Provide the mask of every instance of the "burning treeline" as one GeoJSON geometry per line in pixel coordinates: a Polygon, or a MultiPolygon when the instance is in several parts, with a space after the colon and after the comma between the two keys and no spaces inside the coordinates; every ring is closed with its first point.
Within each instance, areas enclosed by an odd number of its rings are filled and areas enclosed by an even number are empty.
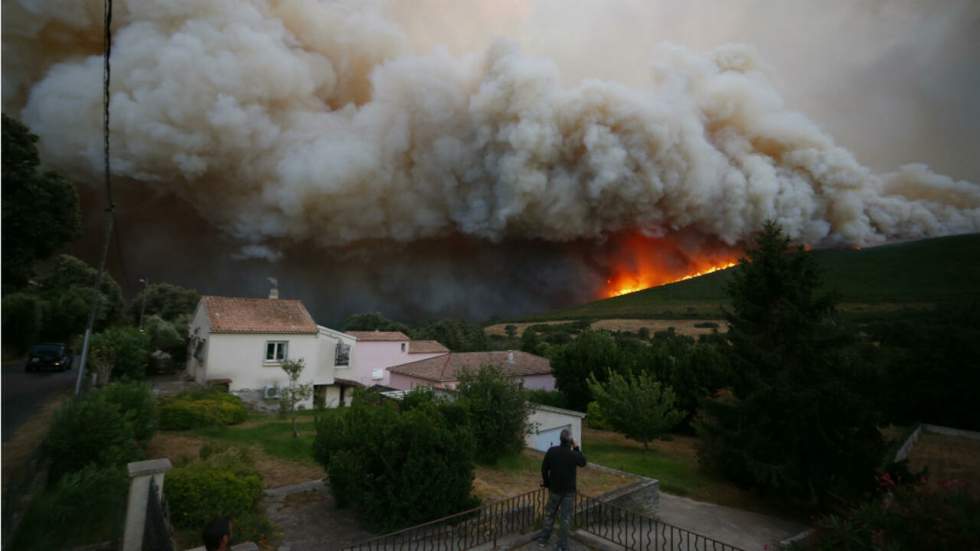
{"type": "MultiPolygon", "coordinates": [[[[562,69],[549,59],[526,55],[516,43],[500,39],[464,52],[419,48],[417,13],[407,22],[407,5],[361,2],[203,0],[172,2],[117,1],[111,105],[114,171],[123,180],[154,193],[176,194],[240,244],[242,255],[275,260],[294,243],[315,243],[325,250],[375,240],[403,242],[459,236],[494,243],[521,240],[556,242],[604,241],[625,253],[599,265],[610,292],[648,286],[732,263],[740,243],[766,220],[775,219],[790,236],[806,243],[869,245],[890,240],[980,231],[980,187],[911,164],[882,174],[865,167],[814,123],[785,105],[749,47],[726,46],[702,53],[664,44],[653,49],[648,75],[639,86],[610,80],[563,81],[562,69]],[[694,248],[675,236],[698,236],[694,248]]],[[[40,148],[47,162],[75,174],[98,174],[100,163],[100,0],[5,8],[4,104],[41,136],[40,148]]],[[[519,12],[524,3],[496,4],[519,12]]]]}

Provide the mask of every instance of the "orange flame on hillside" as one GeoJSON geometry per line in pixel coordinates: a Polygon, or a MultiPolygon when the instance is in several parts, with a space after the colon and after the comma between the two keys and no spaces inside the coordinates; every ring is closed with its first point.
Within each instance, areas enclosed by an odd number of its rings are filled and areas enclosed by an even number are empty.
{"type": "Polygon", "coordinates": [[[613,261],[612,275],[607,279],[603,294],[607,297],[615,297],[649,288],[690,279],[729,268],[737,264],[738,250],[726,245],[717,243],[706,243],[702,240],[671,237],[652,238],[637,234],[614,239],[616,250],[612,253],[613,261]]]}

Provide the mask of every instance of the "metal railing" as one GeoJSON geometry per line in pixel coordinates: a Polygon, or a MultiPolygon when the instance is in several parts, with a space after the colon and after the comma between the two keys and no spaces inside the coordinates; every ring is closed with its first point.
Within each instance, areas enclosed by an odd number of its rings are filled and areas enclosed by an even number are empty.
{"type": "Polygon", "coordinates": [[[651,550],[674,551],[744,551],[739,548],[687,530],[668,524],[638,512],[612,505],[590,497],[578,495],[572,523],[576,528],[629,550],[644,551],[651,550]]]}
{"type": "Polygon", "coordinates": [[[166,503],[160,493],[155,481],[151,478],[150,480],[143,537],[142,549],[148,551],[174,551],[174,546],[166,503]]]}
{"type": "Polygon", "coordinates": [[[524,494],[465,511],[348,546],[344,550],[355,551],[404,550],[419,551],[458,551],[489,543],[496,545],[498,538],[511,534],[525,533],[539,524],[547,499],[546,490],[540,489],[524,494]]]}

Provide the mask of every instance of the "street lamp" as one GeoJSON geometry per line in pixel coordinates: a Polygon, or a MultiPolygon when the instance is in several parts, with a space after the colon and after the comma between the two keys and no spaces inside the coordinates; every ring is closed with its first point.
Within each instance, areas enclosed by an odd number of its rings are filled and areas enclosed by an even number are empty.
{"type": "Polygon", "coordinates": [[[149,283],[149,277],[139,278],[139,283],[143,284],[143,290],[141,296],[141,304],[139,320],[139,329],[142,333],[143,327],[143,323],[145,308],[147,290],[149,283]]]}

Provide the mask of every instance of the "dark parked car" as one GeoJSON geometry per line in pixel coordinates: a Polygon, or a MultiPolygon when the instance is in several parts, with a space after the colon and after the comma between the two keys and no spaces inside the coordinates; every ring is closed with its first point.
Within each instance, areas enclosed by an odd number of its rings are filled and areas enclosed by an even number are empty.
{"type": "Polygon", "coordinates": [[[44,370],[68,370],[72,367],[73,357],[71,351],[65,344],[59,343],[41,343],[31,347],[25,370],[28,372],[44,370]]]}

